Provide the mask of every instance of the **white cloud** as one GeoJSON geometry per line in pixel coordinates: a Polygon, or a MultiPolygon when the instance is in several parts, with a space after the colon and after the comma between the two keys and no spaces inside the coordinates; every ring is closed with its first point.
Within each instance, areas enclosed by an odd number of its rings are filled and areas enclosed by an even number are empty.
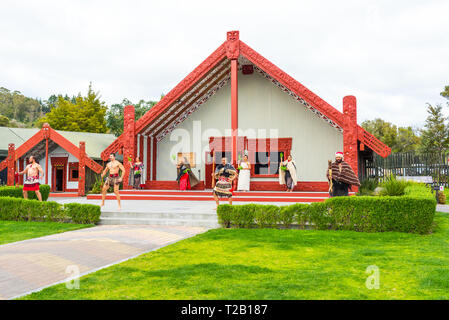
{"type": "Polygon", "coordinates": [[[89,1],[9,1],[2,1],[0,16],[1,43],[0,48],[0,86],[22,91],[26,95],[45,98],[54,93],[75,94],[86,91],[90,80],[108,104],[119,102],[126,97],[133,101],[141,99],[155,99],[172,88],[225,40],[225,31],[239,29],[242,40],[340,110],[343,96],[353,93],[358,99],[359,121],[380,117],[401,125],[420,125],[426,117],[425,103],[443,102],[439,93],[448,82],[449,63],[448,20],[449,5],[448,1],[280,1],[89,1]]]}

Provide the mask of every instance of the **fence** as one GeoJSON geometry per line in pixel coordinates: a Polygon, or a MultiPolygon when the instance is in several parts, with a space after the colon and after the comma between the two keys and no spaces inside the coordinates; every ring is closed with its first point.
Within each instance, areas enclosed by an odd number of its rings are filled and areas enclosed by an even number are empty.
{"type": "Polygon", "coordinates": [[[382,180],[392,174],[396,176],[406,176],[421,177],[428,176],[432,177],[433,181],[441,185],[445,185],[447,187],[449,182],[448,178],[449,172],[449,150],[438,153],[417,153],[413,152],[403,153],[395,153],[385,158],[380,157],[375,153],[371,159],[364,159],[364,169],[362,173],[362,179],[371,178],[382,180]]]}

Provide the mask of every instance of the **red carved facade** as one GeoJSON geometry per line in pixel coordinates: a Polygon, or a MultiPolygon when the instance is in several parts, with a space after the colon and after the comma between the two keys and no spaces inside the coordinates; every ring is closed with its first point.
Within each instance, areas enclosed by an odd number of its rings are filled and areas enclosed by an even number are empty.
{"type": "Polygon", "coordinates": [[[347,163],[352,167],[356,175],[358,174],[358,135],[357,115],[356,98],[353,96],[347,96],[343,98],[343,113],[344,117],[343,136],[343,148],[344,158],[347,163]]]}
{"type": "Polygon", "coordinates": [[[80,142],[79,145],[79,151],[80,149],[79,156],[78,160],[79,158],[78,168],[79,172],[78,185],[78,195],[80,196],[84,196],[85,194],[85,174],[86,160],[87,156],[85,150],[85,142],[80,142]]]}
{"type": "Polygon", "coordinates": [[[17,154],[15,148],[15,144],[12,143],[8,145],[8,155],[6,160],[3,160],[7,162],[7,169],[8,167],[7,174],[7,184],[10,186],[14,185],[15,177],[15,168],[16,158],[17,154]]]}
{"type": "MultiPolygon", "coordinates": [[[[257,151],[262,151],[263,143],[237,136],[238,122],[238,60],[240,56],[252,63],[244,66],[245,74],[252,73],[254,68],[262,71],[280,84],[286,90],[300,98],[306,105],[339,130],[343,131],[343,150],[346,160],[357,173],[358,169],[358,142],[384,157],[390,155],[391,149],[357,125],[357,115],[356,98],[352,96],[345,97],[343,101],[343,112],[339,111],[304,86],[239,39],[239,31],[229,31],[227,35],[226,41],[220,46],[151,109],[135,123],[133,110],[130,105],[125,108],[124,133],[113,142],[101,155],[105,161],[110,152],[118,152],[123,148],[125,168],[129,171],[126,158],[131,155],[136,155],[136,134],[148,135],[147,166],[147,181],[152,180],[147,186],[158,188],[164,185],[171,189],[174,185],[161,181],[156,181],[157,143],[156,138],[171,121],[175,121],[176,116],[185,111],[200,97],[199,92],[209,82],[213,81],[217,82],[229,75],[229,64],[225,63],[230,60],[231,70],[231,121],[232,137],[222,138],[211,138],[210,145],[210,150],[220,152],[232,152],[232,161],[235,165],[237,155],[244,150],[248,150],[252,162],[251,154],[257,151]],[[215,71],[218,76],[212,80],[200,82],[215,71]],[[181,100],[192,101],[182,106],[181,100]],[[150,160],[153,163],[150,176],[150,160]],[[152,147],[150,152],[150,138],[152,142],[152,147]]],[[[304,191],[327,191],[327,182],[299,182],[297,189],[304,191]]],[[[277,151],[284,152],[284,157],[288,156],[292,148],[292,138],[279,138],[277,142],[277,151]]],[[[254,190],[269,190],[265,188],[280,190],[284,188],[275,182],[267,181],[254,181],[254,190]]],[[[206,163],[206,176],[211,170],[206,163]]],[[[268,141],[268,149],[273,149],[268,141]]],[[[139,147],[143,150],[142,141],[139,147]]],[[[206,187],[209,179],[206,177],[206,187]]],[[[125,182],[127,187],[127,178],[125,182]]]]}
{"type": "MultiPolygon", "coordinates": [[[[46,183],[48,183],[49,170],[48,167],[48,140],[52,141],[74,156],[79,159],[79,187],[78,192],[81,196],[85,194],[84,188],[85,180],[85,165],[91,169],[96,173],[101,173],[103,167],[86,155],[85,148],[85,143],[81,141],[79,148],[72,143],[55,130],[51,128],[48,124],[44,124],[41,130],[35,134],[16,149],[13,143],[9,145],[8,156],[4,161],[0,163],[0,170],[8,167],[8,174],[7,185],[14,185],[14,174],[16,170],[16,161],[20,159],[19,169],[23,170],[23,156],[45,139],[46,145],[46,169],[45,171],[46,183]]],[[[67,158],[63,160],[53,157],[51,160],[54,165],[62,164],[64,167],[64,177],[67,177],[67,158]]],[[[66,178],[63,178],[64,188],[67,192],[66,184],[66,178]]],[[[23,184],[23,179],[18,180],[23,184]]],[[[56,177],[52,174],[53,179],[56,177]]]]}
{"type": "Polygon", "coordinates": [[[133,162],[135,157],[136,151],[136,143],[135,120],[135,111],[134,106],[130,105],[126,105],[124,109],[124,121],[123,144],[123,164],[125,168],[125,172],[123,184],[123,189],[128,189],[132,187],[128,185],[130,170],[129,157],[133,162]]]}

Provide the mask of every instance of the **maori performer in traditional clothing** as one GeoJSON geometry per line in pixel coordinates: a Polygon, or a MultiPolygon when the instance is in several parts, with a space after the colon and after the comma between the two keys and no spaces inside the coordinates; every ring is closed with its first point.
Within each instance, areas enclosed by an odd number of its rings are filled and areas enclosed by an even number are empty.
{"type": "Polygon", "coordinates": [[[219,203],[219,198],[228,198],[230,204],[232,205],[232,198],[233,192],[232,183],[234,179],[238,176],[237,171],[231,164],[227,163],[226,157],[223,157],[220,164],[216,167],[214,174],[214,179],[218,180],[215,185],[213,192],[214,198],[218,207],[219,203]]]}
{"type": "Polygon", "coordinates": [[[279,170],[279,183],[282,185],[286,185],[287,189],[286,191],[288,192],[292,192],[297,183],[297,177],[295,161],[294,162],[291,155],[289,155],[287,159],[288,160],[282,161],[282,157],[281,160],[279,170]]]}
{"type": "Polygon", "coordinates": [[[140,184],[141,186],[141,179],[144,166],[139,157],[137,156],[135,160],[135,162],[129,161],[130,165],[129,185],[133,186],[134,189],[141,189],[140,184]]]}
{"type": "Polygon", "coordinates": [[[42,201],[42,197],[40,191],[40,185],[39,180],[44,177],[44,173],[42,167],[36,162],[34,156],[29,156],[29,165],[22,171],[17,173],[17,175],[21,175],[25,174],[28,176],[24,182],[23,191],[23,198],[26,199],[28,198],[28,191],[35,191],[37,197],[39,201],[42,201]],[[42,177],[39,175],[42,174],[42,177]]]}
{"type": "Polygon", "coordinates": [[[199,182],[199,181],[192,171],[191,166],[186,157],[185,156],[177,166],[177,181],[179,185],[180,190],[189,190],[196,186],[199,182]]]}
{"type": "Polygon", "coordinates": [[[109,176],[107,177],[102,189],[102,201],[100,206],[103,207],[106,196],[107,191],[111,185],[114,187],[114,193],[116,196],[118,203],[118,209],[121,210],[121,206],[119,190],[120,183],[123,181],[123,176],[125,172],[125,169],[122,163],[121,163],[115,159],[115,154],[111,153],[109,157],[110,162],[106,166],[101,175],[102,180],[105,175],[109,170],[109,176]],[[121,176],[119,176],[119,172],[121,169],[121,176]]]}
{"type": "Polygon", "coordinates": [[[331,168],[327,172],[327,177],[332,186],[330,193],[330,197],[344,196],[348,196],[348,190],[351,189],[351,186],[361,186],[358,177],[357,177],[349,164],[343,160],[343,152],[337,152],[335,156],[336,157],[336,161],[332,163],[331,168]]]}

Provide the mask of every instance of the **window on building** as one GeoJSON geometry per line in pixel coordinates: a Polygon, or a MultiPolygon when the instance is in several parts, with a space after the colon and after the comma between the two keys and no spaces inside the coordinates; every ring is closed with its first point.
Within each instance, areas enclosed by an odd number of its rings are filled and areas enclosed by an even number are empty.
{"type": "Polygon", "coordinates": [[[78,181],[79,179],[79,167],[78,163],[69,163],[69,181],[78,181]]]}
{"type": "Polygon", "coordinates": [[[71,177],[73,180],[77,180],[79,177],[79,171],[77,170],[71,170],[71,177]]]}
{"type": "Polygon", "coordinates": [[[275,175],[279,173],[279,164],[281,160],[281,152],[271,152],[265,151],[267,152],[255,152],[254,175],[275,175]]]}

